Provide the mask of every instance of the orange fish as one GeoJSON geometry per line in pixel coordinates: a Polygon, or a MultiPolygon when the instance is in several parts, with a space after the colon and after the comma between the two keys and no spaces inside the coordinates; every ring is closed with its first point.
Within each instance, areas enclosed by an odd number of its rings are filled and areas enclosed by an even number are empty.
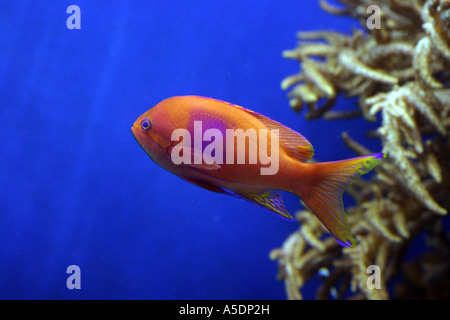
{"type": "Polygon", "coordinates": [[[385,155],[381,153],[332,162],[306,163],[313,157],[314,151],[312,146],[305,137],[275,121],[248,109],[226,102],[198,96],[182,96],[169,98],[161,102],[139,117],[131,128],[133,135],[152,160],[165,169],[198,186],[216,192],[237,196],[262,206],[287,219],[294,220],[287,211],[278,191],[286,191],[297,195],[303,202],[319,219],[342,246],[353,246],[356,242],[353,237],[343,208],[342,195],[347,186],[353,181],[374,168],[385,155]]]}

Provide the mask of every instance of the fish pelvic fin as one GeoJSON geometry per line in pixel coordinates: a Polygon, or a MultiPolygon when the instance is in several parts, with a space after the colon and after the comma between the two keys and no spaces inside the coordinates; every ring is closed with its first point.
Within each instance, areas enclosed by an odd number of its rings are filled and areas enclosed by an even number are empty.
{"type": "Polygon", "coordinates": [[[343,207],[342,195],[345,190],[351,183],[362,175],[371,171],[378,165],[380,160],[386,156],[382,153],[378,153],[371,155],[358,157],[345,160],[330,162],[316,163],[308,165],[309,184],[302,186],[298,194],[303,202],[318,218],[335,238],[339,244],[345,247],[351,247],[357,243],[353,236],[343,207]]]}

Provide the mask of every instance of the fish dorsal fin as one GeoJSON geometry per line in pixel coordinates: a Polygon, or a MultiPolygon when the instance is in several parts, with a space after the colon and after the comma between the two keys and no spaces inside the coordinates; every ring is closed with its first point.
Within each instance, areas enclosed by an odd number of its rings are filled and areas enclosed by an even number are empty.
{"type": "Polygon", "coordinates": [[[287,154],[292,157],[303,162],[309,160],[313,157],[314,153],[313,147],[309,141],[299,133],[285,126],[280,123],[249,109],[223,101],[214,99],[210,99],[227,104],[231,107],[236,108],[245,112],[253,116],[262,122],[266,126],[270,129],[279,129],[279,140],[280,144],[284,149],[287,154]]]}
{"type": "Polygon", "coordinates": [[[280,194],[274,191],[269,190],[259,193],[260,194],[254,193],[238,193],[239,196],[249,201],[257,204],[264,207],[288,220],[293,220],[292,216],[288,212],[285,208],[283,201],[280,194]]]}
{"type": "MultiPolygon", "coordinates": [[[[279,129],[279,134],[280,144],[284,149],[287,154],[292,157],[303,162],[309,160],[313,157],[314,153],[313,147],[309,141],[299,133],[293,130],[288,128],[280,123],[262,115],[258,113],[251,111],[251,113],[270,129],[279,129]]],[[[243,109],[248,112],[251,110],[243,109]]]]}

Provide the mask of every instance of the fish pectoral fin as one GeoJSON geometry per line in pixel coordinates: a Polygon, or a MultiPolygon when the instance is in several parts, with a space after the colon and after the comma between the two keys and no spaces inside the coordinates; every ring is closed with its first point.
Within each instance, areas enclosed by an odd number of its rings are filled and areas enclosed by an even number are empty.
{"type": "Polygon", "coordinates": [[[202,163],[200,164],[194,164],[194,166],[199,166],[204,169],[209,170],[215,170],[219,169],[223,166],[222,165],[218,163],[216,163],[215,159],[209,155],[205,154],[203,151],[198,149],[192,148],[192,154],[195,160],[198,156],[198,159],[202,159],[202,163]]]}
{"type": "Polygon", "coordinates": [[[201,164],[184,164],[184,165],[195,168],[199,169],[208,170],[216,170],[222,167],[221,166],[221,165],[215,163],[209,164],[208,164],[204,162],[201,164]]]}
{"type": "MultiPolygon", "coordinates": [[[[189,148],[191,154],[190,157],[190,163],[188,163],[182,162],[182,164],[186,166],[204,170],[215,170],[219,169],[223,166],[222,165],[215,162],[215,159],[207,155],[202,153],[202,151],[194,148],[189,148]],[[197,159],[201,159],[201,163],[194,163],[198,161],[199,160],[197,159]]],[[[170,158],[174,146],[175,145],[172,145],[167,148],[166,149],[167,154],[170,158]]]]}
{"type": "Polygon", "coordinates": [[[193,163],[185,165],[193,167],[200,169],[209,170],[216,170],[221,168],[223,166],[220,164],[215,163],[215,159],[203,153],[202,150],[191,148],[191,154],[193,157],[191,162],[193,163]],[[198,164],[194,163],[196,159],[201,159],[202,163],[198,164]]]}
{"type": "Polygon", "coordinates": [[[283,201],[280,194],[276,191],[268,190],[269,191],[264,191],[260,193],[238,193],[239,196],[244,199],[266,208],[267,209],[286,219],[291,220],[295,220],[288,212],[285,208],[283,201]]]}

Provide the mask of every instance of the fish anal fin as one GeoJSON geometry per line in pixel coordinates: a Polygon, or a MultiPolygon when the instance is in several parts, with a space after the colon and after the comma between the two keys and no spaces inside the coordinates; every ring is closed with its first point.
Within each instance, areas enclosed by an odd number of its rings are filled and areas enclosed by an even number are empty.
{"type": "Polygon", "coordinates": [[[280,194],[271,190],[267,190],[269,191],[264,191],[260,193],[238,193],[239,196],[244,199],[266,208],[267,209],[284,218],[288,220],[294,220],[292,216],[288,212],[285,208],[283,201],[280,194]]]}

